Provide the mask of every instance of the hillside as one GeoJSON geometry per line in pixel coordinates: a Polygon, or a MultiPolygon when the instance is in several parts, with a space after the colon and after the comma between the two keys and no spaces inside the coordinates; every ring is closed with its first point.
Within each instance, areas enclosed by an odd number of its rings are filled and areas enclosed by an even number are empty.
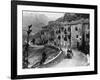
{"type": "Polygon", "coordinates": [[[32,32],[34,33],[39,31],[40,29],[41,31],[42,26],[44,26],[48,24],[48,19],[49,21],[48,17],[43,14],[33,14],[35,15],[31,14],[26,14],[28,15],[23,15],[23,25],[22,23],[23,30],[27,30],[27,26],[31,25],[32,23],[32,32]]]}

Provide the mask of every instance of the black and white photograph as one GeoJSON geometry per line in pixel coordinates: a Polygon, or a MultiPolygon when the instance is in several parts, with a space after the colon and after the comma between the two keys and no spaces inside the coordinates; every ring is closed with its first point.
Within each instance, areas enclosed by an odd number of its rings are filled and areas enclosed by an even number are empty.
{"type": "Polygon", "coordinates": [[[89,50],[90,46],[90,21],[89,14],[73,13],[58,12],[54,12],[30,11],[23,11],[22,14],[22,33],[23,45],[22,43],[23,49],[23,69],[28,68],[33,68],[31,69],[38,68],[57,68],[61,67],[61,68],[65,67],[82,66],[89,66],[90,64],[90,52],[89,54],[90,48],[89,50]]]}
{"type": "Polygon", "coordinates": [[[32,2],[23,2],[18,1],[20,2],[12,3],[12,6],[16,9],[12,8],[13,19],[12,17],[12,34],[13,38],[12,43],[14,48],[12,49],[12,74],[13,78],[16,74],[18,79],[19,78],[32,78],[47,77],[65,76],[76,75],[96,74],[97,72],[97,50],[96,52],[97,43],[95,42],[97,37],[96,36],[96,32],[97,26],[96,21],[97,16],[96,15],[96,6],[88,5],[78,5],[70,4],[52,3],[32,2]],[[14,51],[15,53],[14,55],[13,53],[14,51]]]}

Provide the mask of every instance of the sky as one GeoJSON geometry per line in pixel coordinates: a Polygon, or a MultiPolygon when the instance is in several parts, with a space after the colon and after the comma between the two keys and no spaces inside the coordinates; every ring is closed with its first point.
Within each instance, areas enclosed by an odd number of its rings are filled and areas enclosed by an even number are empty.
{"type": "Polygon", "coordinates": [[[58,19],[59,18],[64,16],[64,13],[59,12],[61,13],[55,12],[47,12],[43,11],[45,12],[41,11],[43,12],[37,11],[23,11],[22,14],[23,12],[22,17],[23,15],[23,20],[22,24],[23,30],[26,30],[27,29],[27,25],[28,27],[31,23],[32,25],[32,32],[34,33],[39,31],[40,29],[41,31],[42,26],[43,26],[47,25],[49,21],[54,21],[58,19]]]}
{"type": "Polygon", "coordinates": [[[54,20],[52,21],[56,20],[56,19],[64,16],[64,13],[62,12],[63,13],[59,12],[61,13],[55,12],[45,12],[41,11],[43,12],[37,11],[23,11],[23,16],[32,15],[44,14],[47,18],[48,16],[49,21],[50,21],[54,20]]]}

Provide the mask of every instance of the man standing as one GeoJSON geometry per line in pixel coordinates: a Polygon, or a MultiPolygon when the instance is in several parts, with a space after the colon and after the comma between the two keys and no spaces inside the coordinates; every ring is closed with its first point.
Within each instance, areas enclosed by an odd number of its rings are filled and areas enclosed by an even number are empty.
{"type": "Polygon", "coordinates": [[[40,62],[40,65],[42,65],[45,61],[47,58],[47,56],[45,52],[42,53],[42,58],[40,62]]]}

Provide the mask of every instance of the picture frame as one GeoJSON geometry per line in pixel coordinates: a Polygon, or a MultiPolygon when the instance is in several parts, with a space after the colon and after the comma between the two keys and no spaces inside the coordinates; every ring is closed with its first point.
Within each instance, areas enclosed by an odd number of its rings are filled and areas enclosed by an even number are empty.
{"type": "MultiPolygon", "coordinates": [[[[70,76],[83,75],[97,74],[97,40],[97,5],[91,5],[79,4],[55,3],[43,2],[25,1],[11,1],[11,78],[14,79],[18,79],[35,78],[52,77],[70,76]],[[26,24],[29,21],[27,16],[26,21],[27,22],[23,22],[25,21],[24,15],[32,14],[36,15],[38,13],[40,14],[44,14],[49,17],[53,20],[57,19],[58,21],[57,26],[59,23],[59,22],[58,18],[62,16],[62,12],[69,13],[68,17],[69,16],[70,16],[70,13],[77,13],[82,14],[82,13],[89,14],[89,21],[87,21],[89,26],[91,26],[89,30],[90,32],[90,47],[89,51],[90,55],[90,65],[85,67],[83,66],[79,68],[80,67],[65,68],[62,67],[58,68],[38,68],[33,69],[35,68],[30,69],[28,66],[25,70],[23,67],[23,59],[22,61],[23,53],[22,55],[23,51],[22,47],[23,43],[22,41],[23,36],[23,24],[26,24]],[[36,11],[37,13],[35,13],[36,11]]],[[[43,15],[40,15],[41,18],[34,18],[33,23],[35,24],[36,22],[40,20],[40,22],[44,20],[45,23],[47,20],[46,18],[46,21],[43,17],[47,18],[43,15]],[[37,19],[37,21],[34,20],[37,19]]],[[[74,23],[69,22],[71,23],[66,23],[69,25],[74,23]]],[[[31,27],[33,24],[31,25],[32,24],[28,25],[27,26],[31,27]]],[[[33,30],[35,31],[35,27],[33,30]]],[[[46,62],[50,62],[50,59],[49,61],[46,62]]],[[[76,23],[78,21],[74,22],[76,23]]],[[[41,26],[43,24],[42,22],[41,26]]],[[[82,50],[84,48],[83,46],[82,50]]],[[[76,18],[74,19],[76,20],[76,18]]],[[[72,15],[74,14],[71,14],[72,15]]],[[[29,29],[30,31],[30,28],[29,29]]],[[[28,31],[27,32],[28,34],[28,31]]]]}

